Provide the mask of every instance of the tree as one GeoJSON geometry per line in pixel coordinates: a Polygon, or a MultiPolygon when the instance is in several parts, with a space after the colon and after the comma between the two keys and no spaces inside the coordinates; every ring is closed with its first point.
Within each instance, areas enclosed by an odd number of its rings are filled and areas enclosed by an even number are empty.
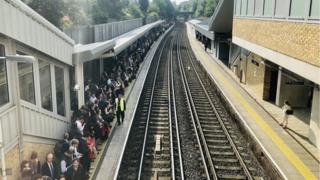
{"type": "Polygon", "coordinates": [[[117,21],[122,20],[124,16],[123,12],[123,8],[122,3],[118,0],[97,0],[94,4],[92,8],[92,14],[93,22],[96,24],[102,23],[106,23],[110,21],[117,21]]]}
{"type": "Polygon", "coordinates": [[[158,16],[164,18],[169,19],[174,18],[175,14],[175,10],[170,0],[153,0],[151,5],[153,10],[148,10],[148,12],[157,12],[158,16]],[[158,11],[153,11],[156,10],[158,11]]]}
{"type": "Polygon", "coordinates": [[[67,28],[71,26],[76,26],[85,25],[89,23],[89,20],[85,11],[80,5],[77,0],[64,0],[64,7],[63,12],[64,16],[62,20],[62,22],[63,28],[67,28]]]}
{"type": "Polygon", "coordinates": [[[204,9],[206,1],[204,0],[198,0],[197,2],[195,14],[196,17],[203,16],[204,14],[204,9]]]}
{"type": "Polygon", "coordinates": [[[128,7],[127,5],[128,8],[126,8],[123,10],[125,15],[124,19],[131,19],[140,18],[144,16],[144,15],[140,8],[139,9],[139,5],[135,3],[131,3],[128,7]]]}
{"type": "Polygon", "coordinates": [[[204,16],[209,17],[211,17],[212,16],[217,5],[217,0],[207,0],[206,3],[204,10],[204,16]]]}
{"type": "Polygon", "coordinates": [[[149,0],[139,0],[139,2],[140,8],[144,15],[146,15],[149,5],[149,0]]]}
{"type": "Polygon", "coordinates": [[[46,19],[54,25],[59,28],[61,28],[61,19],[63,16],[63,12],[64,4],[63,0],[33,0],[28,3],[28,4],[31,8],[37,12],[46,19]]]}

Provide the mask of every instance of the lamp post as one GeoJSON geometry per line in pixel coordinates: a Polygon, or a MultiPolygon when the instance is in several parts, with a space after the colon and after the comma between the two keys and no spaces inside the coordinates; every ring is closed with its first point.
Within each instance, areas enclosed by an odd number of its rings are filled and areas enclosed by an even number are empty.
{"type": "MultiPolygon", "coordinates": [[[[0,61],[3,60],[5,60],[13,62],[29,63],[33,63],[37,61],[36,60],[35,57],[31,56],[23,55],[8,55],[6,56],[0,57],[0,61]]],[[[7,180],[6,169],[5,157],[3,139],[2,132],[2,122],[0,122],[0,145],[1,161],[2,169],[1,167],[2,173],[1,177],[2,175],[3,180],[7,180]]],[[[21,147],[23,141],[22,140],[23,133],[22,130],[21,114],[20,110],[18,112],[18,119],[19,137],[19,146],[21,147]]],[[[18,109],[20,109],[20,97],[18,95],[17,97],[17,105],[18,109]]],[[[21,159],[21,155],[20,153],[20,157],[21,159]]]]}

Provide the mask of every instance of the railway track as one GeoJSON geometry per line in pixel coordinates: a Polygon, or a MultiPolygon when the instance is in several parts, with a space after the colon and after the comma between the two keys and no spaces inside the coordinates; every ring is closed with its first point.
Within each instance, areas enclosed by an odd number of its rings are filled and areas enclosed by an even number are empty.
{"type": "Polygon", "coordinates": [[[137,114],[134,120],[132,128],[121,165],[118,179],[170,179],[173,177],[177,177],[177,179],[183,179],[183,171],[180,165],[180,148],[175,121],[171,120],[176,116],[172,109],[171,84],[170,78],[172,78],[170,68],[170,64],[172,57],[172,53],[174,37],[175,36],[171,35],[163,42],[161,49],[157,54],[158,60],[153,62],[152,69],[148,74],[147,81],[143,91],[143,97],[141,97],[137,114]]]}
{"type": "Polygon", "coordinates": [[[244,149],[248,150],[248,147],[243,146],[241,141],[238,139],[239,133],[234,126],[230,116],[224,108],[224,106],[219,99],[214,89],[217,89],[212,84],[212,82],[200,67],[194,56],[190,46],[186,39],[187,39],[185,29],[182,34],[180,49],[178,50],[180,67],[189,99],[190,111],[192,111],[194,115],[194,123],[197,127],[198,134],[201,141],[201,146],[203,147],[210,178],[211,179],[260,179],[257,170],[253,165],[252,161],[254,161],[246,151],[241,151],[244,149]]]}
{"type": "Polygon", "coordinates": [[[231,117],[226,110],[218,97],[215,86],[198,64],[188,43],[184,26],[178,25],[165,39],[158,50],[150,68],[137,111],[135,115],[119,171],[117,179],[215,179],[256,179],[262,177],[260,168],[249,149],[244,142],[231,117]]]}

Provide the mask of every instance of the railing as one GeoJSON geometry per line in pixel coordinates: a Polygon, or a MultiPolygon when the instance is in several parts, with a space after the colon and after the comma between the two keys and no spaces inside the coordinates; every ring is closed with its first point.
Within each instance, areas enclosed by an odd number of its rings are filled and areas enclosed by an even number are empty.
{"type": "MultiPolygon", "coordinates": [[[[143,25],[143,18],[139,18],[135,19],[115,22],[114,22],[103,24],[93,25],[83,26],[75,28],[65,29],[64,32],[73,39],[76,43],[87,44],[91,43],[104,41],[109,40],[125,33],[130,31],[143,25]]],[[[146,17],[145,20],[146,24],[152,23],[153,22],[157,20],[157,18],[153,16],[151,17],[146,17]]]]}

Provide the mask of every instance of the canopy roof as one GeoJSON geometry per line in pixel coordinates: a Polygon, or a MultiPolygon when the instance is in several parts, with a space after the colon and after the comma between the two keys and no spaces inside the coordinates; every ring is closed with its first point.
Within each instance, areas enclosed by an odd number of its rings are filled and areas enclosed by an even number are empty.
{"type": "Polygon", "coordinates": [[[190,20],[189,23],[193,24],[193,25],[197,31],[201,33],[203,35],[212,40],[214,39],[214,34],[213,32],[209,30],[209,23],[210,19],[208,18],[206,19],[205,19],[201,21],[197,19],[190,20]]]}
{"type": "Polygon", "coordinates": [[[232,31],[233,10],[233,8],[234,0],[220,0],[211,18],[209,25],[209,29],[215,32],[220,33],[228,33],[232,31]]]}
{"type": "Polygon", "coordinates": [[[153,23],[151,23],[135,29],[124,34],[107,41],[88,44],[82,45],[84,44],[79,44],[74,47],[73,58],[73,64],[77,64],[82,63],[96,59],[102,56],[105,57],[110,57],[118,55],[122,51],[131,45],[137,40],[144,35],[153,28],[157,26],[158,26],[164,22],[163,20],[160,20],[153,23]]]}

